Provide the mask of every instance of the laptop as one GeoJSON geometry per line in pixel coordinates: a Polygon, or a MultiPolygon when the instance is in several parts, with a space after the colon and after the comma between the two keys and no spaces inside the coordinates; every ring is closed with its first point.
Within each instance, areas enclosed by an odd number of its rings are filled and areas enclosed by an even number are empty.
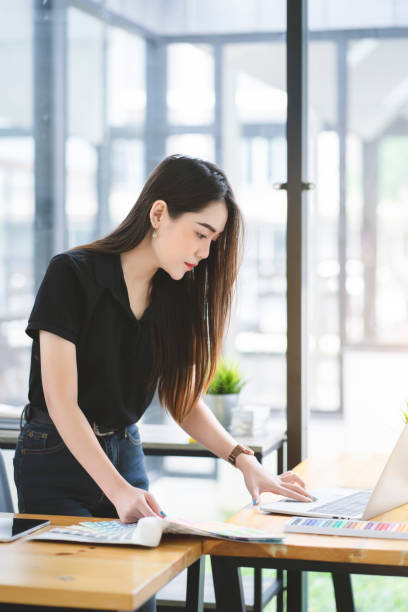
{"type": "Polygon", "coordinates": [[[273,513],[315,517],[359,519],[367,520],[404,504],[408,503],[408,424],[403,430],[373,490],[361,490],[342,488],[332,488],[316,489],[308,491],[317,499],[313,502],[299,502],[295,500],[284,498],[278,501],[261,504],[260,509],[262,513],[273,513]]]}

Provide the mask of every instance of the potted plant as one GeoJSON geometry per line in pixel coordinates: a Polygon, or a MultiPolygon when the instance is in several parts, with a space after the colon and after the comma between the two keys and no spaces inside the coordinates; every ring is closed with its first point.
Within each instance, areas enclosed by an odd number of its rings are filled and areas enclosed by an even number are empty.
{"type": "Polygon", "coordinates": [[[402,410],[402,414],[405,424],[408,424],[408,400],[406,403],[407,408],[404,410],[402,410]]]}
{"type": "Polygon", "coordinates": [[[232,358],[228,361],[223,355],[217,364],[216,371],[205,396],[205,402],[209,407],[223,426],[230,431],[231,424],[232,412],[238,402],[239,394],[246,383],[239,372],[239,366],[232,358]]]}

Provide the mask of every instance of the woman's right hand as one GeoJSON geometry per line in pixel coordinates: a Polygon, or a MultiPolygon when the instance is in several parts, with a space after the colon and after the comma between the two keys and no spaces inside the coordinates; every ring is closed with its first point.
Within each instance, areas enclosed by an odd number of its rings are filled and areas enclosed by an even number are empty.
{"type": "Polygon", "coordinates": [[[137,521],[141,518],[149,516],[155,516],[162,519],[165,515],[162,511],[158,503],[152,494],[145,490],[129,485],[124,489],[123,489],[113,502],[117,511],[120,521],[124,523],[132,523],[137,521]]]}

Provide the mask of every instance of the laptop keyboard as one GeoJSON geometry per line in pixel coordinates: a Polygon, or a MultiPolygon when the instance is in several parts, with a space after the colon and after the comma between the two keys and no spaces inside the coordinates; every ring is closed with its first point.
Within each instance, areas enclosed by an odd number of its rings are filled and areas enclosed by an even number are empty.
{"type": "Polygon", "coordinates": [[[357,516],[363,512],[368,502],[372,492],[370,491],[359,491],[350,495],[334,501],[313,508],[313,512],[318,512],[335,515],[344,516],[357,516]]]}

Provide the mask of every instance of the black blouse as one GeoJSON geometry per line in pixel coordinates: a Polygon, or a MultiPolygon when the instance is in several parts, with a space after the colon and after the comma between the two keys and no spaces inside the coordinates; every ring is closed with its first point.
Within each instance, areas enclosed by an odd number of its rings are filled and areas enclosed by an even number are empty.
{"type": "Polygon", "coordinates": [[[47,412],[41,380],[39,336],[40,329],[57,334],[76,345],[78,377],[78,403],[88,420],[102,426],[117,428],[131,424],[140,418],[152,400],[155,389],[148,387],[147,383],[152,363],[151,316],[151,305],[147,308],[141,318],[137,319],[131,309],[119,254],[104,254],[82,249],[68,251],[54,256],[51,260],[37,294],[26,332],[33,340],[29,384],[29,402],[47,412]]]}

